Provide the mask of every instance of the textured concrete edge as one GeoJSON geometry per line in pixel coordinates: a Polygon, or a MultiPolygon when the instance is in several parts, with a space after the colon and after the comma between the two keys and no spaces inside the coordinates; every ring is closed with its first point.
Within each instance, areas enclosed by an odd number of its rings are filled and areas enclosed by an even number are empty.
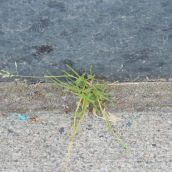
{"type": "MultiPolygon", "coordinates": [[[[5,82],[0,82],[0,111],[18,111],[22,112],[35,111],[45,110],[49,111],[54,110],[59,110],[63,112],[73,112],[76,106],[77,97],[72,94],[68,94],[70,93],[65,91],[65,92],[54,84],[50,83],[45,83],[29,84],[25,83],[5,82]]],[[[128,111],[126,112],[160,111],[158,112],[171,109],[172,105],[172,82],[129,82],[121,83],[117,82],[113,83],[107,82],[109,86],[109,90],[107,90],[111,96],[111,100],[108,105],[108,109],[114,113],[128,111]]]]}

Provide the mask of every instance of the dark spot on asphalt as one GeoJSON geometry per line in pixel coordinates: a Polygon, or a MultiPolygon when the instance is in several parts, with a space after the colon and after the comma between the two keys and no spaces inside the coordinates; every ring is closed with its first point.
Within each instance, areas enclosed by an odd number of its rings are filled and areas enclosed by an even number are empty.
{"type": "Polygon", "coordinates": [[[29,30],[33,32],[43,32],[45,28],[47,28],[49,26],[50,22],[51,21],[47,18],[43,19],[41,19],[37,22],[32,24],[32,25],[29,30]]]}
{"type": "Polygon", "coordinates": [[[96,33],[94,36],[94,40],[97,41],[102,41],[103,40],[103,36],[102,33],[96,33]]]}
{"type": "Polygon", "coordinates": [[[61,12],[65,12],[65,4],[63,2],[51,1],[49,2],[47,3],[49,4],[47,4],[49,8],[53,8],[59,10],[61,12]]]}
{"type": "Polygon", "coordinates": [[[52,52],[53,51],[53,47],[48,45],[43,45],[39,46],[35,46],[32,48],[35,48],[36,52],[36,54],[39,54],[37,55],[42,54],[48,54],[52,52]]]}
{"type": "Polygon", "coordinates": [[[59,130],[60,134],[63,134],[64,132],[64,127],[61,127],[59,130]]]}

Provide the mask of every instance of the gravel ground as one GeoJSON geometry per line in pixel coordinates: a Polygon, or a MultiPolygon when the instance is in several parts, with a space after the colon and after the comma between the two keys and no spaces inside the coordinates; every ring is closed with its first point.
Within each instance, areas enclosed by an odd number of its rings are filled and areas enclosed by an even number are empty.
{"type": "MultiPolygon", "coordinates": [[[[130,152],[126,152],[123,148],[107,131],[104,121],[90,115],[85,121],[77,136],[74,146],[70,161],[67,168],[66,172],[146,172],[168,172],[172,171],[172,117],[171,109],[172,95],[172,83],[130,83],[119,84],[112,84],[112,93],[113,97],[108,109],[111,113],[121,119],[114,124],[114,128],[128,145],[130,152]]],[[[8,83],[0,83],[0,117],[1,121],[0,126],[0,164],[2,172],[62,172],[61,166],[64,159],[69,141],[67,135],[69,129],[72,121],[72,116],[75,104],[75,97],[65,93],[61,90],[49,84],[38,84],[32,85],[8,83]],[[21,118],[21,114],[26,114],[29,118],[24,120],[21,118]]]]}

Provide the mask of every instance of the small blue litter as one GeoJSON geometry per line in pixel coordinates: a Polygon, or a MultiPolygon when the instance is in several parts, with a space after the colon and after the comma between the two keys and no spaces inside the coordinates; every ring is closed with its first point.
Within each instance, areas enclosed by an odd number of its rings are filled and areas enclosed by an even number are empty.
{"type": "Polygon", "coordinates": [[[19,118],[21,121],[25,121],[29,120],[29,116],[24,114],[21,114],[19,117],[19,118]]]}

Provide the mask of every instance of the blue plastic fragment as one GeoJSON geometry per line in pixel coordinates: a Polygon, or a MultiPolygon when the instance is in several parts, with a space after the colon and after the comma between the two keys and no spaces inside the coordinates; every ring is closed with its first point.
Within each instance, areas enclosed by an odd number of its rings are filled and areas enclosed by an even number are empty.
{"type": "Polygon", "coordinates": [[[8,113],[11,115],[15,116],[21,120],[22,121],[26,121],[30,119],[30,117],[26,114],[22,114],[14,112],[15,113],[8,113]]]}
{"type": "Polygon", "coordinates": [[[21,121],[25,121],[29,120],[29,116],[24,114],[21,114],[19,117],[19,118],[21,121]]]}

